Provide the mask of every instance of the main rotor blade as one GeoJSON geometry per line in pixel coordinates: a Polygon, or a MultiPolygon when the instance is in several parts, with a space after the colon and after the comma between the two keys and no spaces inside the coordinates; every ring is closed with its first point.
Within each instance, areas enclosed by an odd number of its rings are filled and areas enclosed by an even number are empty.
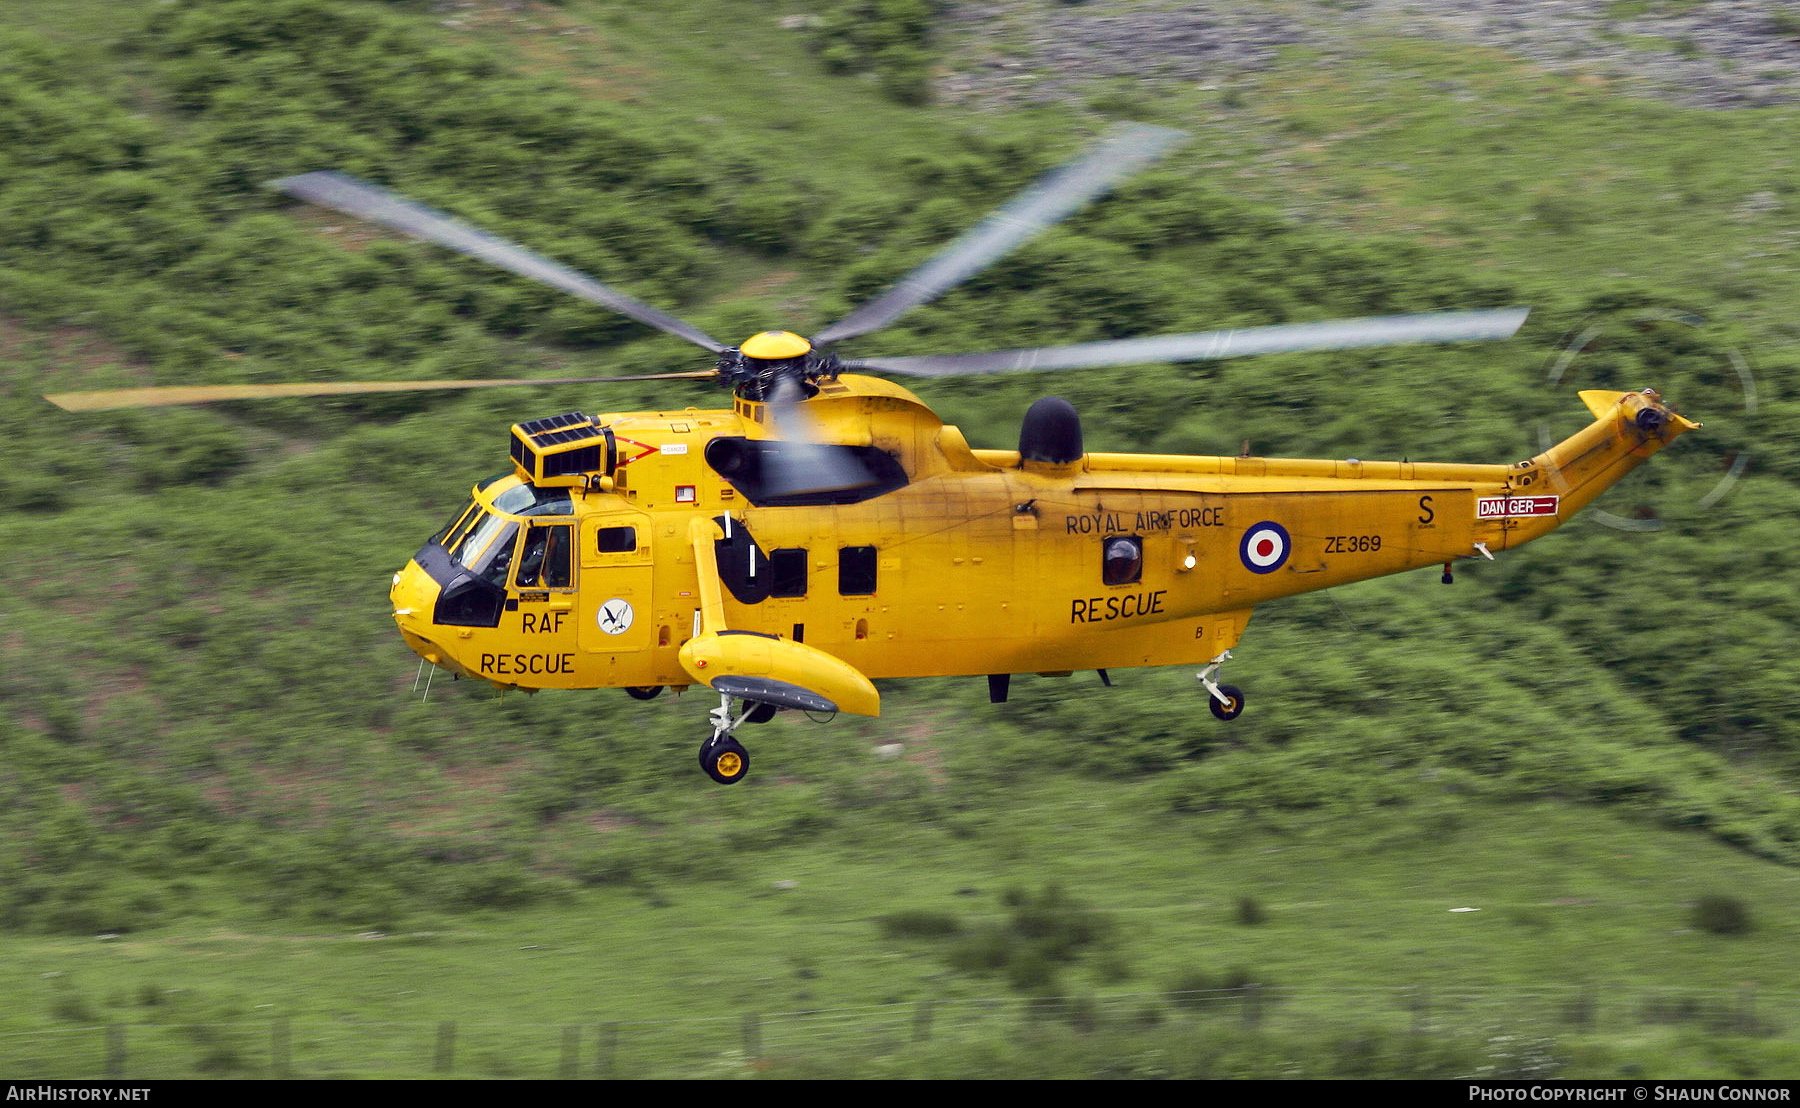
{"type": "Polygon", "coordinates": [[[267,186],[295,197],[446,246],[609,309],[719,354],[727,347],[690,324],[527,249],[475,229],[447,215],[362,180],[334,171],[316,171],[274,181],[267,186]]]}
{"type": "Polygon", "coordinates": [[[66,411],[79,412],[294,397],[469,389],[496,387],[609,383],[672,379],[717,379],[715,370],[607,377],[411,381],[403,382],[319,382],[201,386],[149,387],[48,394],[44,398],[66,411]]]}
{"type": "Polygon", "coordinates": [[[1273,326],[970,354],[886,357],[841,362],[845,369],[870,369],[905,375],[930,377],[1078,368],[1161,362],[1190,362],[1269,353],[1332,350],[1431,342],[1487,341],[1508,338],[1520,328],[1530,309],[1509,309],[1443,312],[1273,326]]]}
{"type": "Polygon", "coordinates": [[[1174,143],[1187,137],[1183,132],[1146,124],[1120,129],[1087,154],[1055,170],[945,248],[937,256],[898,281],[894,286],[844,319],[824,329],[811,340],[817,347],[884,327],[913,308],[930,301],[1048,227],[1105,193],[1119,180],[1156,159],[1174,143]]]}

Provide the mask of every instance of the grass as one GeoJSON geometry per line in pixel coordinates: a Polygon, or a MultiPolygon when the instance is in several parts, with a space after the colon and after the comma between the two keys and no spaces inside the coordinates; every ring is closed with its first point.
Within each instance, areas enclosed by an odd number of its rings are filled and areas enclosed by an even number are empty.
{"type": "MultiPolygon", "coordinates": [[[[934,1010],[943,1048],[973,1032],[964,1023],[1009,1025],[1022,1017],[1001,976],[951,972],[942,939],[890,937],[872,911],[937,911],[976,927],[1004,919],[1008,889],[1056,884],[1117,922],[1109,956],[1080,958],[1057,978],[1064,995],[1089,998],[1107,1012],[1166,1007],[1165,992],[1198,972],[1263,981],[1283,998],[1272,1027],[1408,1027],[1420,998],[1452,1039],[1497,1025],[1583,1045],[1593,1068],[1563,1076],[1612,1076],[1643,1039],[1667,1040],[1681,1013],[1752,1005],[1769,1026],[1748,1047],[1789,1067],[1796,1061],[1793,892],[1796,875],[1690,835],[1669,834],[1554,802],[1516,808],[1473,803],[1432,825],[1374,814],[1326,823],[1302,833],[1259,831],[1237,816],[1176,817],[1155,811],[1152,786],[1027,782],[993,817],[1012,832],[964,839],[933,826],[896,828],[884,847],[820,844],[734,855],[720,880],[586,891],[548,907],[458,916],[433,929],[391,934],[293,927],[235,907],[140,933],[97,939],[0,938],[5,993],[18,999],[0,1025],[0,1069],[98,1077],[74,1050],[43,1072],[28,1063],[48,1043],[96,1037],[105,1025],[126,1026],[129,1076],[192,1076],[227,1036],[247,1073],[267,1073],[283,1026],[293,1073],[429,1073],[441,1023],[457,1024],[462,1074],[550,1077],[561,1071],[564,1027],[580,1027],[580,1057],[594,1064],[594,1035],[610,1024],[637,1074],[702,1077],[759,1023],[771,1056],[825,1057],[830,1034],[861,1041],[934,1010]],[[1694,903],[1724,888],[1757,913],[1757,928],[1720,937],[1691,925],[1694,903]],[[1583,997],[1601,1009],[1592,1029],[1540,1025],[1583,997]],[[1236,904],[1246,894],[1259,900],[1267,919],[1255,928],[1238,923],[1236,904]],[[1661,996],[1669,1024],[1646,1023],[1661,996]]],[[[1696,1043],[1667,1052],[1642,1077],[1701,1076],[1696,1043]]],[[[725,1068],[750,1073],[751,1057],[725,1068]]]]}
{"type": "MultiPolygon", "coordinates": [[[[1343,219],[1364,230],[1439,236],[1505,272],[1591,273],[1593,281],[1653,275],[1693,283],[1692,293],[1707,298],[1729,274],[1758,287],[1760,304],[1778,303],[1795,289],[1791,211],[1772,221],[1743,218],[1738,206],[1760,190],[1779,190],[1800,151],[1791,128],[1792,111],[1705,112],[1642,100],[1628,100],[1565,78],[1547,78],[1491,50],[1397,40],[1368,49],[1359,63],[1300,81],[1267,78],[1256,97],[1263,120],[1303,121],[1319,136],[1301,147],[1305,163],[1261,173],[1287,196],[1316,196],[1325,184],[1367,197],[1349,204],[1314,200],[1322,218],[1343,219]],[[1422,94],[1426,78],[1459,86],[1461,95],[1422,94]],[[1706,157],[1693,158],[1703,134],[1706,157]],[[1543,219],[1546,203],[1559,217],[1543,219]]],[[[1777,323],[1777,317],[1747,304],[1759,329],[1777,323]]]]}

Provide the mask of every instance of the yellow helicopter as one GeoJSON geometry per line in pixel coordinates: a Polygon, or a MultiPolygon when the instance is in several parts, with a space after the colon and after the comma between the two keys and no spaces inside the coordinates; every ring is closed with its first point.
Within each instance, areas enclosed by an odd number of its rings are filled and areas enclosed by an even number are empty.
{"type": "MultiPolygon", "coordinates": [[[[742,781],[750,759],[736,732],[779,712],[880,714],[875,679],[986,674],[992,700],[1006,699],[1010,674],[1194,664],[1214,716],[1229,721],[1245,708],[1243,691],[1217,679],[1258,603],[1372,577],[1441,564],[1446,584],[1458,558],[1489,557],[1547,533],[1694,424],[1649,391],[1580,393],[1595,421],[1562,443],[1518,464],[1445,464],[1087,453],[1075,408],[1054,396],[1030,406],[1016,450],[976,449],[907,389],[854,370],[933,376],[1213,359],[1257,353],[1508,338],[1523,324],[1525,309],[1476,310],[1268,327],[979,354],[844,360],[824,348],[892,323],[1096,197],[1184,137],[1165,128],[1128,126],[1049,175],[865,306],[811,337],[768,330],[731,349],[687,323],[538,255],[375,186],[331,171],[274,181],[281,192],[468,253],[692,342],[718,356],[714,369],[649,376],[716,381],[734,390],[730,408],[546,416],[510,428],[511,474],[474,486],[471,501],[392,578],[393,615],[405,643],[431,665],[505,688],[623,688],[640,700],[699,683],[720,696],[698,761],[715,782],[742,781]]],[[[117,390],[49,396],[68,411],[377,391],[643,380],[631,378],[289,384],[117,390]]]]}

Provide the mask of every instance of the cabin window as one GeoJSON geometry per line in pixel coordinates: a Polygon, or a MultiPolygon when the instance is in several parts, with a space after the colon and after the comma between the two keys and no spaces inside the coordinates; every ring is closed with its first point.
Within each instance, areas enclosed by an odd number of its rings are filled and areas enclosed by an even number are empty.
{"type": "Polygon", "coordinates": [[[808,551],[803,548],[787,548],[773,550],[770,554],[773,582],[770,595],[776,597],[805,597],[807,589],[808,551]]]}
{"type": "Polygon", "coordinates": [[[839,590],[841,595],[871,595],[876,592],[877,574],[877,552],[874,546],[842,547],[839,552],[839,590]]]}
{"type": "Polygon", "coordinates": [[[603,553],[633,553],[637,548],[635,528],[631,526],[601,528],[597,531],[598,539],[598,552],[603,553]]]}
{"type": "Polygon", "coordinates": [[[524,541],[515,580],[519,590],[568,589],[572,582],[570,551],[572,524],[541,524],[531,526],[524,541]]]}
{"type": "Polygon", "coordinates": [[[1109,536],[1103,540],[1103,582],[1107,585],[1128,585],[1140,582],[1143,565],[1142,540],[1135,536],[1109,536]]]}

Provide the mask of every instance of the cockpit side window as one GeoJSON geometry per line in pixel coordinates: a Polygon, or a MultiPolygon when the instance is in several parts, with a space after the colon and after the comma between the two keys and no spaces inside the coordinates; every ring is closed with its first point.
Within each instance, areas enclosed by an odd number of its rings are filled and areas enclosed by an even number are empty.
{"type": "Polygon", "coordinates": [[[529,528],[522,546],[516,581],[517,587],[522,590],[568,589],[572,582],[571,561],[572,525],[564,523],[552,524],[533,524],[529,528]]]}

